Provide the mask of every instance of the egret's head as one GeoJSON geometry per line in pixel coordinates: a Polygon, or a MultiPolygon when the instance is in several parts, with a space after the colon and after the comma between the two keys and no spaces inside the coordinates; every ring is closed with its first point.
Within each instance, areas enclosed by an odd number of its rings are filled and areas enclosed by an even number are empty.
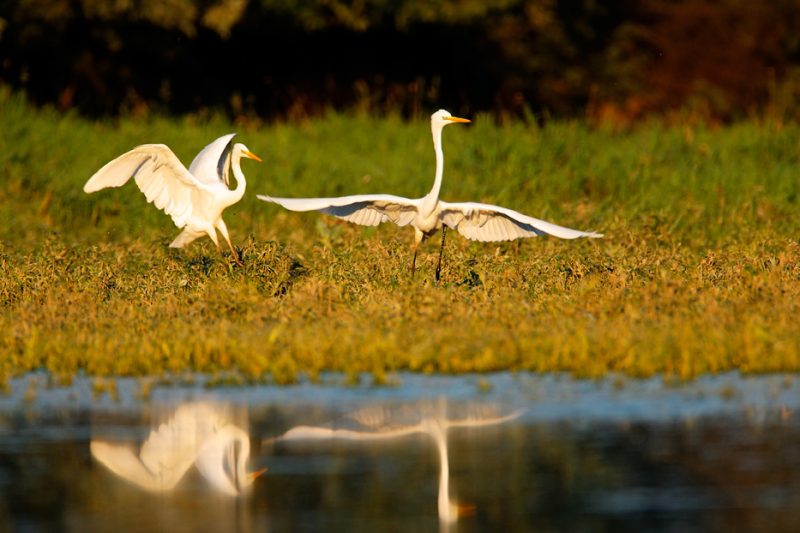
{"type": "Polygon", "coordinates": [[[467,119],[452,116],[451,113],[445,110],[441,109],[431,115],[431,123],[432,129],[438,128],[442,128],[448,124],[457,123],[470,123],[471,121],[467,119]]]}
{"type": "Polygon", "coordinates": [[[250,151],[245,145],[241,143],[237,143],[236,147],[238,147],[242,157],[246,157],[247,158],[252,159],[258,162],[263,162],[262,159],[250,151]]]}

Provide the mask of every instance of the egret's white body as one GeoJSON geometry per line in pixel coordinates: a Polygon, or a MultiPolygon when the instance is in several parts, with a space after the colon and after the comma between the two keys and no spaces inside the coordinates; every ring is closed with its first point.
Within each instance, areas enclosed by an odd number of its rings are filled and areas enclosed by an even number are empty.
{"type": "Polygon", "coordinates": [[[109,187],[121,187],[132,177],[149,202],[169,215],[177,227],[184,229],[171,243],[169,247],[182,248],[204,234],[209,236],[219,249],[219,243],[216,231],[220,232],[225,239],[236,261],[240,262],[229,236],[227,228],[222,218],[224,209],[238,202],[244,196],[246,181],[240,166],[240,159],[244,157],[262,161],[244,145],[232,142],[235,134],[228,134],[217,139],[204,148],[194,159],[188,170],[168,147],[162,144],[149,144],[141,145],[107,163],[88,180],[83,189],[87,194],[109,187]],[[230,171],[238,181],[234,189],[229,188],[230,171]]]}
{"type": "Polygon", "coordinates": [[[248,473],[245,468],[251,451],[248,433],[230,422],[221,410],[209,403],[199,402],[184,405],[178,408],[170,419],[151,431],[148,438],[141,446],[138,456],[129,445],[93,439],[89,445],[94,458],[118,476],[144,489],[155,492],[166,492],[172,490],[194,464],[205,479],[218,491],[233,496],[242,494],[263,471],[248,473]]]}
{"type": "Polygon", "coordinates": [[[439,488],[437,500],[438,513],[441,523],[452,524],[458,520],[459,516],[471,507],[459,505],[450,495],[449,478],[449,461],[447,441],[447,433],[450,428],[472,428],[499,424],[513,419],[521,415],[521,410],[505,416],[492,416],[478,412],[461,419],[448,419],[441,408],[437,412],[408,410],[390,411],[379,409],[365,409],[349,416],[366,429],[362,430],[338,429],[322,426],[297,426],[274,440],[281,441],[300,441],[334,439],[361,441],[390,440],[416,434],[426,434],[432,438],[436,446],[439,459],[439,488]]]}
{"type": "MultiPolygon", "coordinates": [[[[486,242],[514,240],[518,238],[550,235],[565,239],[572,239],[580,237],[602,237],[599,233],[580,231],[560,226],[522,214],[507,208],[486,204],[471,202],[450,203],[439,199],[443,175],[444,159],[441,141],[443,128],[448,124],[471,122],[466,119],[455,117],[445,110],[439,110],[431,116],[431,128],[436,160],[434,184],[430,192],[421,198],[413,199],[387,194],[375,194],[355,195],[332,198],[282,198],[259,195],[258,199],[276,203],[292,211],[319,211],[360,225],[375,226],[383,222],[390,221],[400,226],[410,225],[415,229],[414,258],[412,262],[412,274],[415,267],[417,249],[420,243],[439,229],[443,229],[442,248],[444,244],[444,232],[447,227],[456,230],[467,239],[486,242]]],[[[436,277],[438,281],[441,259],[441,249],[436,277]]]]}

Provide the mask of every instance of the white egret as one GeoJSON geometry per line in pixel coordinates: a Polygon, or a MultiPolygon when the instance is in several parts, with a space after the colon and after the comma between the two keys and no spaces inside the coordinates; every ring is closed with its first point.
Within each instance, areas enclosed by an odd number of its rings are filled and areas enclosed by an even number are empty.
{"type": "Polygon", "coordinates": [[[194,464],[204,478],[218,491],[233,496],[243,494],[265,469],[247,473],[246,466],[250,452],[249,436],[243,429],[231,423],[220,409],[209,403],[198,402],[180,406],[169,420],[151,431],[149,437],[141,446],[138,457],[129,445],[93,439],[90,444],[92,456],[118,476],[146,490],[157,492],[167,492],[172,490],[194,464]]]}
{"type": "Polygon", "coordinates": [[[83,189],[87,194],[109,187],[121,187],[132,177],[149,202],[170,215],[175,225],[184,230],[171,242],[170,247],[182,248],[204,234],[208,235],[219,250],[220,246],[216,232],[220,232],[227,242],[236,262],[241,266],[241,262],[231,242],[227,228],[222,218],[223,210],[239,201],[244,196],[246,181],[240,167],[240,159],[244,157],[261,162],[262,160],[241,143],[233,143],[234,134],[228,134],[217,139],[204,148],[195,158],[187,170],[177,157],[165,144],[149,144],[141,145],[107,163],[88,180],[83,189]],[[234,190],[229,188],[230,170],[238,182],[234,190]]]}
{"type": "Polygon", "coordinates": [[[469,123],[470,120],[452,116],[447,110],[440,110],[431,115],[431,128],[436,161],[435,179],[431,191],[421,198],[413,199],[387,194],[374,194],[354,195],[332,198],[282,198],[259,195],[258,199],[276,203],[289,210],[296,211],[316,210],[360,225],[375,226],[388,220],[400,226],[412,225],[415,231],[414,252],[412,263],[412,276],[415,270],[417,250],[421,242],[442,228],[442,241],[435,275],[437,282],[440,276],[442,255],[447,227],[452,228],[468,239],[485,242],[513,240],[518,238],[548,235],[566,239],[582,237],[603,237],[598,233],[574,230],[531,217],[503,207],[473,202],[450,203],[439,200],[444,165],[441,141],[443,127],[453,123],[469,123]]]}
{"type": "Polygon", "coordinates": [[[471,428],[494,425],[509,421],[519,416],[522,411],[516,411],[508,415],[500,416],[486,410],[472,410],[469,415],[459,419],[448,418],[444,412],[444,404],[440,403],[436,409],[416,408],[397,409],[369,408],[356,412],[348,417],[365,429],[361,430],[339,429],[323,426],[296,426],[272,441],[299,441],[337,439],[357,441],[389,440],[416,434],[425,434],[430,436],[436,445],[440,463],[439,478],[439,488],[437,500],[438,514],[443,525],[448,525],[456,522],[460,516],[472,510],[472,506],[462,505],[450,497],[449,478],[449,462],[447,440],[447,431],[451,428],[471,428]]]}

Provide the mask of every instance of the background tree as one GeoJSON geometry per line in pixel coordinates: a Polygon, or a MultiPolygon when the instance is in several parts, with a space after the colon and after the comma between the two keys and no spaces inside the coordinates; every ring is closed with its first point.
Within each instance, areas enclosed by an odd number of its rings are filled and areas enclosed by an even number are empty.
{"type": "Polygon", "coordinates": [[[234,114],[269,117],[309,115],[331,108],[358,107],[372,111],[400,111],[407,115],[423,115],[440,106],[464,113],[490,109],[500,114],[522,115],[532,111],[542,116],[580,116],[627,122],[647,115],[687,109],[703,119],[726,120],[766,112],[786,118],[798,118],[797,96],[800,91],[800,0],[755,3],[744,0],[625,0],[609,3],[587,0],[350,0],[216,0],[118,0],[0,0],[0,83],[26,92],[31,100],[91,114],[143,113],[155,109],[178,113],[220,107],[234,114]]]}

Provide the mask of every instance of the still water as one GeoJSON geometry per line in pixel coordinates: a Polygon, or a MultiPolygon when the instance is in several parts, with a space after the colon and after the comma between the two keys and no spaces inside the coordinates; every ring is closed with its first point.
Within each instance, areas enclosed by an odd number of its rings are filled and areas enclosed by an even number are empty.
{"type": "Polygon", "coordinates": [[[153,386],[144,400],[137,380],[118,380],[117,395],[94,395],[89,380],[76,379],[70,387],[50,387],[45,376],[35,375],[12,381],[10,394],[0,397],[0,531],[415,531],[781,531],[797,531],[800,526],[800,380],[792,376],[743,377],[732,373],[679,384],[659,379],[580,381],[554,375],[500,374],[491,376],[439,377],[400,375],[396,386],[343,386],[332,376],[329,384],[205,389],[201,380],[190,386],[153,386]]]}

